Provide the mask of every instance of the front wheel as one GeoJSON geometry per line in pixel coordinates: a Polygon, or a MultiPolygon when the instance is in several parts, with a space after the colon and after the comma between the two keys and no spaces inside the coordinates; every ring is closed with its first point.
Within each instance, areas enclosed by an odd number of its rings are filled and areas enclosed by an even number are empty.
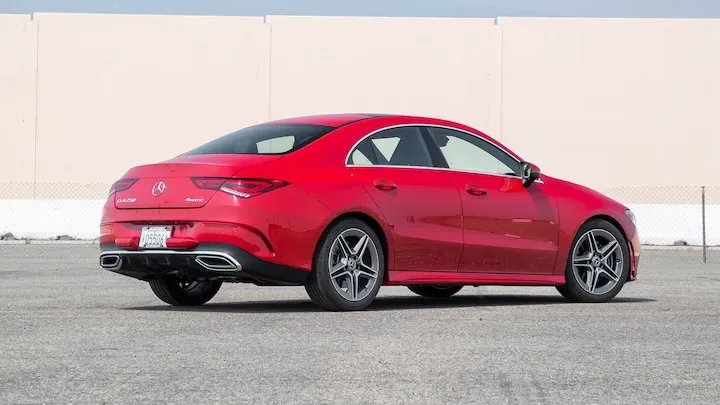
{"type": "Polygon", "coordinates": [[[460,291],[464,287],[461,285],[411,285],[407,288],[417,294],[424,297],[441,298],[445,298],[450,297],[454,295],[460,291]]]}
{"type": "Polygon", "coordinates": [[[217,293],[221,286],[222,282],[216,281],[186,281],[174,276],[167,276],[162,278],[150,280],[149,283],[152,290],[159,299],[168,304],[175,306],[195,306],[204,304],[214,297],[217,293]]]}
{"type": "Polygon", "coordinates": [[[569,252],[565,275],[566,281],[565,285],[556,288],[568,300],[574,302],[594,303],[610,301],[617,295],[627,281],[630,264],[629,249],[625,239],[619,229],[607,221],[598,219],[590,221],[582,226],[577,234],[569,252]]]}

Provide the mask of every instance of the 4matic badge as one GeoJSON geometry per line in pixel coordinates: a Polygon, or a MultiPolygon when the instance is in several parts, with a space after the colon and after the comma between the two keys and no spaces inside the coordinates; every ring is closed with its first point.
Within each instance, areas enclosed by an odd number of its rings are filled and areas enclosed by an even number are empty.
{"type": "Polygon", "coordinates": [[[136,198],[120,198],[116,200],[116,204],[123,204],[130,203],[134,203],[136,202],[136,198]]]}

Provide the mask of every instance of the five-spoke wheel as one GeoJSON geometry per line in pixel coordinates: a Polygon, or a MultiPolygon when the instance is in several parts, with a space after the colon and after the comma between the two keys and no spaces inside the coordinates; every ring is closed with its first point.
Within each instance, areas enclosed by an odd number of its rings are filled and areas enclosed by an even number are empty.
{"type": "Polygon", "coordinates": [[[623,236],[615,226],[605,220],[593,220],[582,226],[575,239],[569,255],[566,270],[566,284],[558,288],[559,292],[569,300],[577,302],[605,302],[613,298],[621,289],[627,279],[627,272],[629,268],[628,247],[623,236]]]}
{"type": "Polygon", "coordinates": [[[383,247],[375,231],[368,224],[358,219],[350,218],[340,221],[330,228],[320,241],[320,247],[316,256],[313,270],[306,285],[306,290],[314,303],[322,308],[332,310],[356,310],[365,308],[370,304],[377,294],[383,279],[385,268],[383,247]]]}
{"type": "Polygon", "coordinates": [[[378,270],[380,266],[378,248],[367,233],[357,228],[350,228],[340,233],[335,239],[331,246],[328,261],[330,265],[330,278],[333,286],[338,294],[349,301],[360,301],[371,293],[378,277],[378,270]]]}

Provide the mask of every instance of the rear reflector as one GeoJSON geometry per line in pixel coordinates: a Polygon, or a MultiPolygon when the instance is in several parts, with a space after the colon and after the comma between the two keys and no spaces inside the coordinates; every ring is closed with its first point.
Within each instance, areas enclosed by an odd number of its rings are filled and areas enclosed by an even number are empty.
{"type": "Polygon", "coordinates": [[[213,178],[193,178],[192,181],[198,188],[207,189],[218,190],[237,197],[248,198],[271,191],[289,184],[287,182],[280,180],[256,179],[235,179],[213,178]]]}
{"type": "Polygon", "coordinates": [[[128,189],[139,180],[136,178],[124,178],[115,182],[111,187],[109,191],[109,195],[116,193],[114,192],[119,192],[124,191],[128,189]]]}

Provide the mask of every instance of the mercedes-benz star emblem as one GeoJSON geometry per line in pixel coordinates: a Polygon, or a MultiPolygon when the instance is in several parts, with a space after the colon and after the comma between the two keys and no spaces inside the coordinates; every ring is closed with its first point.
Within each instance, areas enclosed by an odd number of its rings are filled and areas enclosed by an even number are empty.
{"type": "Polygon", "coordinates": [[[157,197],[158,196],[162,194],[165,190],[166,186],[164,182],[162,181],[158,181],[160,182],[155,183],[152,189],[152,195],[157,197]]]}

